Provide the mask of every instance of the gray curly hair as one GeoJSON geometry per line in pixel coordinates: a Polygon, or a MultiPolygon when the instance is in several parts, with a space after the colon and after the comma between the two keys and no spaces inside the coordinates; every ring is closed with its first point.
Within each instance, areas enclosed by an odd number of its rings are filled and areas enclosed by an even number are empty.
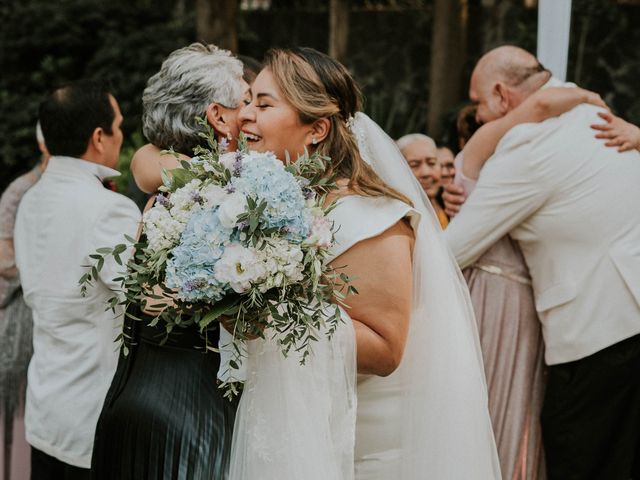
{"type": "Polygon", "coordinates": [[[430,137],[426,135],[419,133],[412,133],[405,135],[400,138],[396,141],[398,148],[402,151],[408,147],[412,143],[419,140],[423,140],[433,145],[433,148],[436,148],[436,144],[434,140],[430,137]]]}
{"type": "Polygon", "coordinates": [[[198,134],[200,129],[195,120],[196,117],[204,117],[208,105],[215,102],[229,108],[234,108],[239,105],[242,97],[243,64],[229,52],[212,45],[194,43],[188,46],[172,52],[163,63],[159,72],[150,78],[143,93],[143,113],[142,118],[143,132],[148,141],[160,148],[165,149],[173,147],[175,151],[188,154],[202,141],[198,134]]]}

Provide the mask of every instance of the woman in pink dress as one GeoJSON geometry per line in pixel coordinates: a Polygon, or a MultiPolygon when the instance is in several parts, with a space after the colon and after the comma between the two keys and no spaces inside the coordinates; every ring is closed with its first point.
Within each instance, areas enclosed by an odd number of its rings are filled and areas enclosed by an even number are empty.
{"type": "Polygon", "coordinates": [[[14,256],[13,233],[16,214],[20,201],[27,190],[37,182],[45,168],[49,157],[39,125],[35,128],[39,148],[42,154],[40,163],[30,171],[14,180],[0,196],[0,480],[28,480],[30,476],[30,447],[25,440],[24,415],[24,400],[27,369],[32,351],[32,321],[31,312],[24,302],[14,256]]]}

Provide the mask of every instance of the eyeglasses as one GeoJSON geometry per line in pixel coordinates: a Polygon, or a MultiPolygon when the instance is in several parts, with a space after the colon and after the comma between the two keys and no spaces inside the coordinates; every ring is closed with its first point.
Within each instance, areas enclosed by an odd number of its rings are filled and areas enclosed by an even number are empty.
{"type": "Polygon", "coordinates": [[[513,86],[519,86],[531,77],[539,73],[546,72],[551,73],[548,69],[543,66],[540,62],[536,62],[538,63],[534,66],[519,68],[512,72],[510,76],[511,80],[510,84],[513,86]]]}

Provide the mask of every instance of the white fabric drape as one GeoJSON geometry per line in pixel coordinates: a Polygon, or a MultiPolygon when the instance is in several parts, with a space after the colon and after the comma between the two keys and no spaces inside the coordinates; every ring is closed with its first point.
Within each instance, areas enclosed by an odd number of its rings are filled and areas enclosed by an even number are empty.
{"type": "Polygon", "coordinates": [[[571,14],[571,0],[539,0],[538,15],[537,52],[537,56],[541,63],[552,72],[553,76],[563,81],[566,81],[570,34],[571,14]]]}

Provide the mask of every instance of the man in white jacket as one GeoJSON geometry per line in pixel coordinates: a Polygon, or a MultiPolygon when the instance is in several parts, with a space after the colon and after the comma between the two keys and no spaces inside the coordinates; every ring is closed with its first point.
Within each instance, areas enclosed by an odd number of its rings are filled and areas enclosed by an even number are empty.
{"type": "MultiPolygon", "coordinates": [[[[470,265],[499,238],[508,233],[520,244],[531,274],[538,313],[542,324],[549,375],[542,417],[543,436],[549,480],[590,479],[627,480],[633,477],[634,461],[638,469],[640,442],[640,207],[640,154],[636,151],[619,152],[595,138],[590,125],[598,122],[598,108],[585,103],[562,115],[538,124],[519,125],[506,134],[481,172],[475,189],[446,231],[449,244],[461,267],[470,265]]],[[[503,116],[540,87],[563,85],[549,74],[530,53],[514,47],[501,47],[486,54],[479,62],[472,75],[470,95],[477,108],[478,121],[486,122],[503,116]]]]}
{"type": "Polygon", "coordinates": [[[51,159],[39,182],[25,195],[18,210],[14,236],[16,259],[26,302],[33,311],[34,329],[33,336],[34,352],[29,367],[25,419],[27,440],[32,447],[32,479],[88,479],[96,423],[117,363],[117,345],[115,340],[123,319],[106,310],[106,302],[119,286],[113,280],[122,268],[114,262],[107,262],[86,297],[82,297],[78,281],[92,262],[89,256],[98,248],[123,243],[125,234],[135,236],[141,213],[132,201],[103,187],[102,179],[120,174],[115,170],[122,142],[121,114],[116,100],[105,88],[94,82],[79,82],[57,90],[40,105],[40,121],[51,159]]]}

